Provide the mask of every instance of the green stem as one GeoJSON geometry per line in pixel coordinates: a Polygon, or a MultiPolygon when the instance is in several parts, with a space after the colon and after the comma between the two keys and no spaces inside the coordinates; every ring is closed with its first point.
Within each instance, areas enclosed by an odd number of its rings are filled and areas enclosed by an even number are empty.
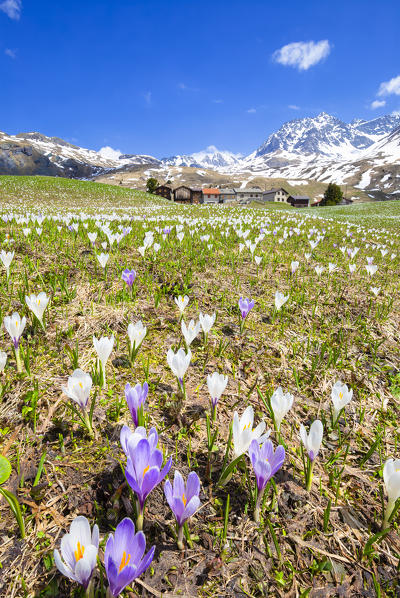
{"type": "Polygon", "coordinates": [[[308,466],[306,474],[306,490],[309,491],[310,491],[312,483],[313,477],[314,461],[311,461],[309,460],[308,466]]]}
{"type": "Polygon", "coordinates": [[[141,510],[139,503],[137,506],[138,514],[136,522],[136,529],[137,531],[141,531],[143,530],[143,526],[144,518],[143,510],[141,510]]]}
{"type": "Polygon", "coordinates": [[[183,535],[183,525],[178,528],[178,532],[177,545],[179,549],[180,550],[184,550],[183,535]]]}
{"type": "Polygon", "coordinates": [[[256,523],[260,523],[260,512],[265,488],[263,488],[263,489],[259,491],[254,511],[254,519],[256,523]]]}
{"type": "Polygon", "coordinates": [[[384,520],[383,522],[382,529],[385,530],[389,528],[390,526],[389,519],[393,510],[394,506],[394,501],[388,500],[388,503],[385,512],[384,520]]]}
{"type": "Polygon", "coordinates": [[[16,360],[17,368],[17,372],[20,373],[22,372],[22,365],[19,348],[18,347],[15,351],[16,360]]]}
{"type": "Polygon", "coordinates": [[[93,438],[94,438],[94,433],[92,425],[90,421],[89,416],[86,410],[86,408],[83,412],[83,418],[90,437],[93,438]]]}

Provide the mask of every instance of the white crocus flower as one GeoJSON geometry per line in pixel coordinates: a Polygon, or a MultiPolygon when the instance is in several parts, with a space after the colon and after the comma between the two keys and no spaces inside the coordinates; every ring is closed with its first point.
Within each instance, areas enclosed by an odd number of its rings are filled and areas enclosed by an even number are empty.
{"type": "Polygon", "coordinates": [[[3,249],[0,254],[0,258],[6,271],[7,280],[9,277],[9,271],[11,263],[14,257],[14,252],[5,252],[3,249]]]}
{"type": "Polygon", "coordinates": [[[93,335],[93,342],[99,361],[101,365],[103,377],[103,386],[105,389],[106,383],[106,364],[113,349],[114,341],[114,337],[113,335],[109,338],[104,336],[98,339],[93,335]]]}
{"type": "Polygon", "coordinates": [[[350,273],[354,273],[355,272],[357,268],[356,264],[349,264],[349,269],[350,273]]]}
{"type": "Polygon", "coordinates": [[[143,325],[140,319],[137,323],[130,323],[128,326],[127,333],[130,341],[131,351],[139,348],[145,337],[147,332],[147,328],[143,326],[143,325]]]}
{"type": "Polygon", "coordinates": [[[300,437],[303,444],[307,452],[310,461],[314,461],[318,454],[321,446],[323,435],[323,425],[321,421],[317,419],[311,424],[308,436],[305,426],[301,423],[300,430],[300,437]]]}
{"type": "Polygon", "coordinates": [[[333,405],[333,422],[335,423],[339,415],[341,410],[351,401],[353,394],[353,390],[349,389],[347,385],[343,384],[338,380],[334,385],[332,389],[331,397],[333,405]]]}
{"type": "Polygon", "coordinates": [[[96,254],[97,259],[102,268],[105,268],[109,259],[109,254],[101,253],[100,255],[96,254]]]}
{"type": "Polygon", "coordinates": [[[5,368],[7,360],[7,355],[4,351],[0,351],[0,372],[3,372],[5,368]]]}
{"type": "Polygon", "coordinates": [[[77,516],[72,522],[70,528],[70,532],[63,536],[61,542],[61,557],[58,550],[54,550],[54,562],[58,569],[63,575],[87,588],[96,565],[99,543],[99,529],[96,523],[91,534],[89,523],[85,516],[77,516]]]}
{"type": "Polygon", "coordinates": [[[373,276],[376,272],[378,268],[378,266],[377,265],[369,264],[365,266],[365,268],[367,272],[370,276],[373,276]]]}
{"type": "Polygon", "coordinates": [[[255,255],[254,258],[255,264],[256,262],[257,266],[259,266],[262,260],[262,257],[260,256],[255,255]]]}
{"type": "Polygon", "coordinates": [[[322,274],[325,268],[322,266],[316,266],[315,269],[316,274],[319,276],[322,274]]]}
{"type": "Polygon", "coordinates": [[[275,296],[275,306],[277,311],[279,311],[284,304],[288,301],[289,297],[289,295],[285,296],[284,294],[279,291],[276,291],[275,296]]]}
{"type": "Polygon", "coordinates": [[[388,504],[385,513],[384,524],[384,528],[389,526],[388,520],[392,512],[396,502],[400,497],[400,459],[389,458],[385,463],[383,471],[383,477],[386,490],[388,497],[388,504]]]}
{"type": "Polygon", "coordinates": [[[37,295],[32,294],[29,296],[25,296],[25,300],[28,308],[32,311],[39,321],[42,327],[44,328],[43,322],[43,318],[44,312],[49,302],[50,297],[47,296],[45,292],[42,292],[37,295]]]}
{"type": "Polygon", "coordinates": [[[89,232],[88,235],[89,241],[93,244],[94,244],[97,238],[97,232],[89,232]]]}
{"type": "Polygon", "coordinates": [[[71,399],[74,401],[84,410],[86,409],[92,385],[92,378],[89,374],[78,368],[73,373],[68,379],[67,386],[62,388],[63,392],[71,399]]]}
{"type": "Polygon", "coordinates": [[[299,266],[299,262],[297,261],[292,261],[291,264],[291,273],[294,274],[297,270],[299,266]]]}
{"type": "Polygon", "coordinates": [[[200,322],[195,323],[195,322],[192,318],[187,327],[183,319],[181,323],[181,328],[187,347],[191,346],[190,345],[199,333],[200,329],[200,322]]]}
{"type": "Polygon", "coordinates": [[[183,314],[184,311],[189,301],[189,297],[186,295],[184,296],[179,296],[174,298],[176,304],[181,314],[183,314]]]}
{"type": "Polygon", "coordinates": [[[328,266],[328,270],[330,274],[338,270],[338,269],[337,265],[333,263],[329,263],[328,266]]]}
{"type": "Polygon", "coordinates": [[[233,449],[235,458],[237,458],[247,451],[253,439],[256,439],[260,445],[270,436],[270,429],[264,435],[263,433],[266,427],[265,421],[261,421],[253,431],[254,415],[253,407],[248,405],[240,419],[236,410],[234,413],[232,430],[233,442],[233,449]]]}
{"type": "Polygon", "coordinates": [[[167,361],[172,372],[178,380],[182,388],[184,389],[183,379],[188,368],[189,367],[192,355],[189,348],[187,354],[182,347],[176,353],[171,349],[168,350],[167,357],[167,361]]]}
{"type": "Polygon", "coordinates": [[[375,287],[370,287],[371,292],[376,296],[378,296],[380,292],[381,288],[375,287]]]}
{"type": "Polygon", "coordinates": [[[280,429],[281,423],[283,419],[287,413],[291,408],[293,404],[294,397],[288,392],[284,393],[281,387],[274,391],[274,392],[270,400],[272,410],[274,414],[274,419],[278,432],[280,429]]]}
{"type": "Polygon", "coordinates": [[[15,353],[17,365],[17,371],[20,373],[22,370],[22,366],[20,358],[19,347],[19,342],[24,330],[26,324],[26,320],[25,316],[21,319],[18,313],[14,312],[11,316],[6,316],[4,319],[4,326],[11,338],[15,349],[15,353]]]}
{"type": "Polygon", "coordinates": [[[225,390],[228,382],[228,376],[215,372],[211,375],[207,375],[207,383],[208,389],[211,399],[213,415],[213,419],[215,419],[216,411],[216,407],[218,402],[225,390]]]}
{"type": "Polygon", "coordinates": [[[215,312],[211,315],[205,314],[203,315],[200,311],[199,318],[200,324],[204,334],[206,336],[211,329],[215,322],[216,317],[216,313],[215,312]]]}

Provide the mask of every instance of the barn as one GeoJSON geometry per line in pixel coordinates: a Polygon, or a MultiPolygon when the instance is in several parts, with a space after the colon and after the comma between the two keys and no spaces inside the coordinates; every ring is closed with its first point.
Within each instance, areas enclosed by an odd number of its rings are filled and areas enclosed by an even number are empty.
{"type": "Polygon", "coordinates": [[[165,198],[169,200],[171,200],[172,196],[172,188],[166,185],[160,185],[155,189],[154,194],[165,198]]]}

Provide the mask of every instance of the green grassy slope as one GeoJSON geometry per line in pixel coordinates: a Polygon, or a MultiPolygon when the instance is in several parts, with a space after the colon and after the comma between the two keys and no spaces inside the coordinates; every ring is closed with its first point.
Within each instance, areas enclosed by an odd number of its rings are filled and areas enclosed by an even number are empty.
{"type": "Polygon", "coordinates": [[[92,209],[96,207],[115,208],[125,208],[133,206],[150,205],[163,205],[168,202],[162,198],[158,198],[143,191],[138,191],[99,183],[62,178],[35,176],[0,176],[0,201],[3,208],[13,208],[25,206],[31,208],[48,207],[70,209],[92,209]]]}

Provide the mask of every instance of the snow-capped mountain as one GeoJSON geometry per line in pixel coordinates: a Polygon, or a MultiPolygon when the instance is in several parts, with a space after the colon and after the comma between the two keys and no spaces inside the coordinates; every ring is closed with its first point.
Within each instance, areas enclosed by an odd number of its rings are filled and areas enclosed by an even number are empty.
{"type": "Polygon", "coordinates": [[[147,176],[156,176],[160,181],[169,180],[183,184],[200,184],[197,177],[201,176],[201,184],[212,183],[214,173],[221,175],[224,184],[231,184],[235,181],[246,179],[251,182],[255,177],[307,180],[345,184],[369,191],[381,191],[387,194],[400,193],[400,114],[382,116],[368,121],[359,119],[347,123],[322,111],[318,116],[292,120],[283,124],[278,131],[272,133],[260,147],[247,156],[219,150],[213,145],[203,151],[161,159],[146,155],[126,154],[109,147],[103,147],[98,151],[81,148],[56,137],[47,137],[39,133],[22,133],[15,136],[0,132],[0,174],[37,174],[75,178],[90,178],[101,176],[112,182],[121,181],[121,172],[134,184],[138,177],[129,178],[129,173],[141,173],[141,185],[145,184],[147,176]]]}
{"type": "Polygon", "coordinates": [[[278,131],[269,136],[265,143],[252,154],[255,158],[281,150],[295,154],[317,154],[334,158],[348,159],[356,156],[360,151],[369,147],[383,136],[391,131],[400,124],[400,116],[391,115],[370,121],[354,121],[348,124],[329,114],[322,112],[317,117],[297,119],[284,123],[278,131]]]}
{"type": "Polygon", "coordinates": [[[79,147],[57,137],[49,137],[37,132],[22,133],[15,135],[10,135],[0,132],[0,174],[33,174],[55,176],[61,176],[71,178],[89,178],[111,169],[116,169],[130,165],[157,165],[161,162],[154,157],[133,155],[132,156],[112,155],[79,147]]]}
{"type": "Polygon", "coordinates": [[[240,154],[235,154],[231,152],[218,150],[215,146],[211,145],[205,150],[187,155],[179,155],[168,158],[164,158],[162,162],[167,165],[192,167],[199,168],[211,168],[215,169],[228,167],[239,164],[244,155],[240,154]]]}

